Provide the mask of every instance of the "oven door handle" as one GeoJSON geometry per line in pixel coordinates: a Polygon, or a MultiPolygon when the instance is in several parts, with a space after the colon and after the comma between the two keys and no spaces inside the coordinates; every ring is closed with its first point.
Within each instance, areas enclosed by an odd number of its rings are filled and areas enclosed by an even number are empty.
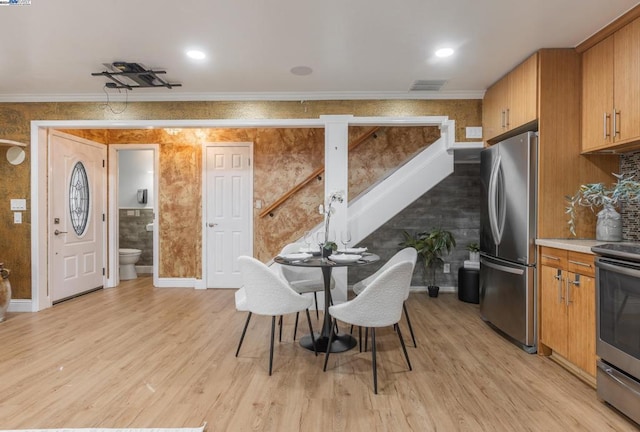
{"type": "Polygon", "coordinates": [[[617,265],[613,265],[603,261],[597,261],[596,266],[601,268],[607,270],[617,273],[626,275],[638,278],[640,278],[640,270],[633,269],[617,265]]]}
{"type": "Polygon", "coordinates": [[[633,393],[638,396],[640,396],[640,392],[635,388],[629,385],[627,382],[632,383],[627,377],[616,370],[610,366],[606,365],[602,361],[598,361],[597,367],[604,372],[608,376],[629,391],[633,393]]]}

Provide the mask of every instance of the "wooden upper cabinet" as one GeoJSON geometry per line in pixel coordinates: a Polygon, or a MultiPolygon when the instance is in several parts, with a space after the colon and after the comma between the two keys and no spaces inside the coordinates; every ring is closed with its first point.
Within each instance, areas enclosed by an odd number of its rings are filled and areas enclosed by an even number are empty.
{"type": "Polygon", "coordinates": [[[501,79],[492,85],[486,92],[483,101],[483,134],[486,142],[500,135],[537,119],[538,54],[535,53],[501,79]]]}
{"type": "Polygon", "coordinates": [[[615,132],[614,141],[626,141],[640,139],[640,19],[637,19],[614,34],[614,96],[615,132]]]}
{"type": "Polygon", "coordinates": [[[638,148],[640,144],[633,144],[640,140],[640,68],[640,17],[583,53],[582,148],[583,152],[620,148],[638,148]]]}
{"type": "Polygon", "coordinates": [[[613,54],[614,38],[611,36],[584,52],[582,59],[583,81],[582,101],[583,105],[582,116],[582,151],[593,151],[610,145],[613,141],[612,131],[613,89],[613,54]]]}
{"type": "Polygon", "coordinates": [[[500,135],[506,131],[506,113],[505,108],[507,104],[508,96],[508,79],[502,79],[490,87],[486,92],[483,101],[483,133],[485,140],[500,135]]]}
{"type": "Polygon", "coordinates": [[[509,130],[514,128],[536,120],[537,116],[538,62],[538,56],[537,52],[516,68],[508,75],[509,83],[509,102],[507,118],[508,122],[507,126],[509,130]]]}

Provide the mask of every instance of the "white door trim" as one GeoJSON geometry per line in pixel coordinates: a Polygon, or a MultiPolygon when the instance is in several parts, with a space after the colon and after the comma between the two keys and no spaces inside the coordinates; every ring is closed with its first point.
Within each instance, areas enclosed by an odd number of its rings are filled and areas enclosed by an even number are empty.
{"type": "MultiPolygon", "coordinates": [[[[306,128],[324,128],[328,121],[337,121],[339,117],[350,125],[359,125],[378,124],[390,126],[437,126],[455,128],[447,117],[440,116],[398,117],[354,117],[350,115],[342,116],[321,116],[317,119],[241,119],[201,120],[31,120],[30,156],[31,162],[31,189],[30,193],[31,215],[31,256],[32,260],[31,273],[32,286],[31,311],[35,312],[51,306],[47,276],[48,258],[47,254],[48,246],[46,219],[47,203],[47,128],[70,129],[129,129],[152,128],[287,128],[295,127],[306,128]]],[[[324,176],[332,176],[332,170],[329,166],[324,176]]]]}
{"type": "Polygon", "coordinates": [[[159,200],[159,181],[158,177],[159,169],[159,152],[160,148],[159,144],[110,144],[108,148],[108,187],[109,205],[108,212],[109,228],[108,249],[109,253],[108,272],[107,282],[105,287],[116,287],[119,283],[119,254],[118,250],[119,238],[118,186],[119,186],[118,171],[118,151],[123,150],[153,150],[154,154],[153,159],[153,164],[154,168],[153,179],[154,225],[153,238],[153,282],[154,286],[158,286],[159,241],[158,228],[158,224],[159,210],[158,206],[159,200]]]}
{"type": "Polygon", "coordinates": [[[197,282],[195,288],[200,289],[206,289],[208,277],[207,252],[208,248],[206,210],[207,212],[207,174],[205,169],[206,165],[206,151],[208,147],[249,147],[250,166],[249,175],[249,197],[250,201],[249,222],[249,249],[253,256],[254,244],[253,228],[254,223],[253,200],[254,164],[253,166],[254,152],[254,142],[204,142],[202,146],[202,203],[202,279],[197,282]]]}

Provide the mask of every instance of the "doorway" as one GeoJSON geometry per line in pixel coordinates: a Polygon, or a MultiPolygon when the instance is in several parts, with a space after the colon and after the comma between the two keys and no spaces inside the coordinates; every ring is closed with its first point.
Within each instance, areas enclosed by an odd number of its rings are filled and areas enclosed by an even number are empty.
{"type": "Polygon", "coordinates": [[[49,179],[50,203],[48,219],[49,245],[49,263],[50,296],[53,303],[71,298],[103,287],[105,278],[105,255],[106,170],[105,165],[107,150],[105,145],[59,132],[53,131],[49,134],[48,147],[50,155],[49,168],[50,175],[49,179]]]}
{"type": "MultiPolygon", "coordinates": [[[[154,286],[158,286],[158,229],[157,231],[159,184],[158,180],[159,162],[159,144],[111,144],[109,148],[109,176],[112,181],[109,199],[111,204],[109,210],[110,230],[109,244],[110,258],[115,264],[119,263],[119,249],[129,249],[140,250],[140,257],[135,265],[136,271],[141,274],[148,273],[152,274],[154,286]]],[[[119,265],[114,265],[109,275],[110,286],[117,286],[121,280],[119,265]]]]}

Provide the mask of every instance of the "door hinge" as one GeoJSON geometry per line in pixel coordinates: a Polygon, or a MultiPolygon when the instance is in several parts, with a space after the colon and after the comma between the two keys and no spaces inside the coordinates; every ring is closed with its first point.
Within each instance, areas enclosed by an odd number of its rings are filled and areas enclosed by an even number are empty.
{"type": "Polygon", "coordinates": [[[102,273],[103,277],[105,274],[105,269],[103,266],[102,273]]]}
{"type": "Polygon", "coordinates": [[[102,218],[103,223],[106,219],[105,220],[105,215],[103,212],[102,217],[102,218]]]}
{"type": "Polygon", "coordinates": [[[105,165],[105,160],[102,160],[102,166],[104,169],[105,165]]]}
{"type": "Polygon", "coordinates": [[[248,158],[248,165],[251,166],[251,160],[252,159],[248,158]]]}

